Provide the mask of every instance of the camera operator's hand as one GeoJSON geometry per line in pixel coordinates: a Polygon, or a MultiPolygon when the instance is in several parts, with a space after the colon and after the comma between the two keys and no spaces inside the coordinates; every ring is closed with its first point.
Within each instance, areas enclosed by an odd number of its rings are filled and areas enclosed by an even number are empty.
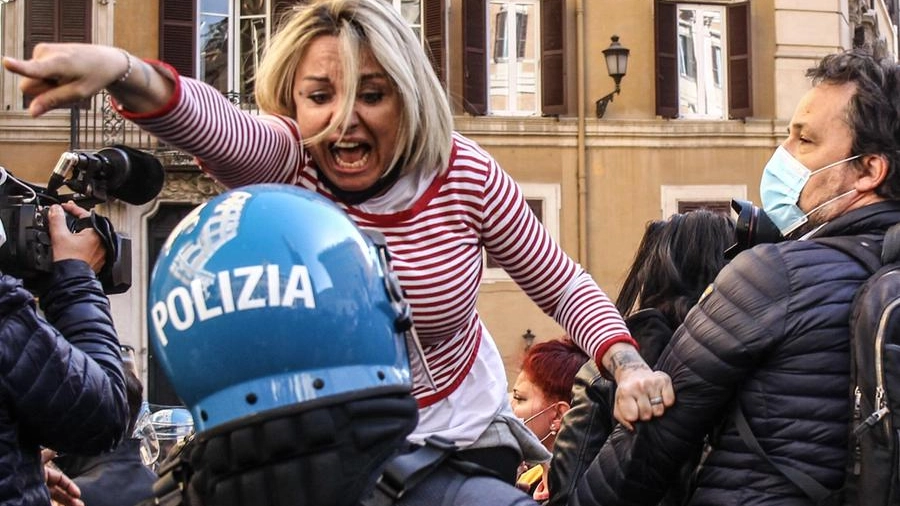
{"type": "Polygon", "coordinates": [[[55,451],[46,448],[41,450],[41,459],[44,467],[45,483],[50,491],[52,506],[84,506],[83,502],[80,498],[81,492],[77,484],[57,467],[52,460],[57,455],[55,451]]]}
{"type": "Polygon", "coordinates": [[[92,97],[102,89],[107,88],[124,107],[133,112],[149,112],[165,105],[173,93],[174,83],[171,77],[163,77],[155,67],[121,49],[109,46],[91,44],[69,43],[62,44],[40,43],[35,46],[31,59],[25,61],[3,56],[2,63],[6,69],[23,77],[19,87],[24,94],[33,98],[28,110],[34,118],[52,109],[67,107],[81,100],[92,97]]]}
{"type": "Polygon", "coordinates": [[[66,202],[61,205],[52,205],[49,210],[49,231],[54,262],[67,259],[76,259],[86,261],[95,272],[99,272],[105,262],[105,251],[101,238],[93,228],[86,228],[76,233],[70,231],[67,224],[64,210],[76,218],[84,218],[90,216],[90,212],[78,206],[72,202],[66,202]]]}

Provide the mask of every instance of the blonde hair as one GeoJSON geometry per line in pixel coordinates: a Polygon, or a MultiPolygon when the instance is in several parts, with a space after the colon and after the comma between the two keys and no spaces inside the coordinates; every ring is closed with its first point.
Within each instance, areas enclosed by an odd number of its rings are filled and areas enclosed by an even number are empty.
{"type": "Polygon", "coordinates": [[[402,161],[404,173],[412,170],[441,171],[448,165],[452,142],[452,116],[446,95],[432,68],[421,42],[396,9],[383,0],[321,0],[293,7],[271,39],[256,75],[256,100],[262,111],[293,117],[295,113],[293,86],[296,71],[311,42],[319,36],[328,35],[338,37],[342,55],[344,99],[341,109],[325,130],[304,141],[312,144],[334,131],[346,127],[356,99],[361,52],[368,49],[390,78],[398,93],[402,105],[398,137],[398,148],[387,170],[402,161]]]}

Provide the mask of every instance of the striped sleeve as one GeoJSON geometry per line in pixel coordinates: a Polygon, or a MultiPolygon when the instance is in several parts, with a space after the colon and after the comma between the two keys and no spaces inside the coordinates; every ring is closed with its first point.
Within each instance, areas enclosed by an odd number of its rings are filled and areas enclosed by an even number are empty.
{"type": "Polygon", "coordinates": [[[221,183],[230,188],[257,183],[298,183],[302,154],[298,127],[292,119],[279,116],[265,115],[257,116],[249,114],[230,102],[217,90],[206,84],[193,79],[175,75],[177,93],[173,104],[155,113],[137,115],[122,111],[123,116],[132,121],[144,130],[198,158],[203,169],[221,183]]]}
{"type": "Polygon", "coordinates": [[[492,257],[545,313],[553,317],[586,352],[599,362],[610,346],[618,342],[635,344],[620,314],[613,303],[584,269],[572,260],[553,239],[527,205],[519,187],[508,174],[493,161],[490,168],[485,187],[484,229],[483,234],[485,248],[492,257]]]}

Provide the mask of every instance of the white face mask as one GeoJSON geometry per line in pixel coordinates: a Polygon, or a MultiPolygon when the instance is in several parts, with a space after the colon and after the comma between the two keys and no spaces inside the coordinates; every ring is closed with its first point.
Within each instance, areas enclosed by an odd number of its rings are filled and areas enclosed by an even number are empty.
{"type": "Polygon", "coordinates": [[[766,165],[762,177],[760,185],[760,193],[764,210],[767,215],[785,236],[807,222],[810,215],[827,205],[855,191],[855,189],[850,190],[824,202],[806,214],[797,204],[801,192],[811,176],[860,157],[862,155],[855,155],[827,165],[815,171],[811,171],[782,146],[779,146],[766,165]]]}

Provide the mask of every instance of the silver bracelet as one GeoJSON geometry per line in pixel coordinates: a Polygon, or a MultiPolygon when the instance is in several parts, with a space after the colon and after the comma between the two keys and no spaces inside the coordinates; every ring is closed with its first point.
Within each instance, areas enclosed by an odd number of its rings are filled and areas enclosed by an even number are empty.
{"type": "Polygon", "coordinates": [[[132,56],[128,52],[123,49],[120,49],[123,55],[125,55],[127,62],[127,68],[125,72],[117,79],[117,83],[124,83],[130,76],[133,70],[132,56]]]}

